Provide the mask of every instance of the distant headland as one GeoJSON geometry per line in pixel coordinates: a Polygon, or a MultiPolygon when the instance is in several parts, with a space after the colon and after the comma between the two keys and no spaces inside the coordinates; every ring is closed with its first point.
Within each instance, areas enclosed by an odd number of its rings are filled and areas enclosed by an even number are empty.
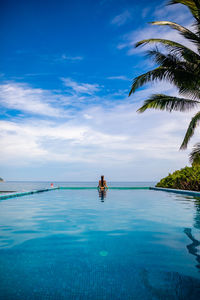
{"type": "Polygon", "coordinates": [[[0,182],[3,182],[4,180],[4,179],[0,177],[0,182]]]}

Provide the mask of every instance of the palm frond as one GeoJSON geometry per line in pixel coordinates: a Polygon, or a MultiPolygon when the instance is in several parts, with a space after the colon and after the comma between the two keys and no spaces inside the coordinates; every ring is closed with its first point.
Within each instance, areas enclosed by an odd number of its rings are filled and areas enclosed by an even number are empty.
{"type": "Polygon", "coordinates": [[[183,70],[183,60],[179,60],[181,59],[176,55],[169,53],[170,54],[165,54],[161,52],[156,48],[151,50],[146,51],[146,56],[152,58],[156,64],[162,65],[160,66],[165,67],[171,68],[170,67],[174,69],[179,67],[180,70],[180,66],[183,70]]]}
{"type": "Polygon", "coordinates": [[[131,89],[129,93],[129,96],[136,91],[139,87],[141,87],[149,82],[167,80],[171,83],[177,86],[180,92],[181,93],[189,96],[194,98],[198,98],[200,94],[200,90],[196,87],[198,86],[196,82],[198,78],[194,72],[193,69],[189,70],[189,66],[186,67],[186,62],[181,61],[174,55],[166,55],[161,53],[157,50],[148,50],[148,55],[152,57],[156,64],[160,64],[160,66],[139,76],[134,79],[131,89]]]}
{"type": "Polygon", "coordinates": [[[189,141],[193,135],[196,128],[199,124],[200,120],[200,112],[198,112],[192,119],[189,125],[183,141],[181,145],[180,149],[186,149],[189,141]]]}
{"type": "Polygon", "coordinates": [[[167,79],[171,83],[177,86],[178,89],[181,94],[185,94],[195,98],[195,97],[199,98],[200,94],[200,86],[199,71],[200,69],[198,64],[191,63],[185,60],[180,59],[178,56],[170,52],[168,55],[162,53],[156,49],[152,50],[147,51],[147,56],[153,58],[154,62],[159,65],[163,68],[165,69],[165,74],[164,79],[167,79]]]}
{"type": "Polygon", "coordinates": [[[198,144],[195,144],[192,151],[189,156],[189,160],[193,167],[194,166],[200,165],[200,143],[196,143],[198,144]]]}
{"type": "Polygon", "coordinates": [[[182,111],[180,112],[188,111],[194,108],[198,105],[200,104],[200,102],[198,101],[189,99],[174,97],[162,94],[157,94],[153,95],[148,99],[144,101],[144,105],[140,108],[138,110],[139,113],[143,113],[145,111],[150,108],[152,109],[165,110],[170,112],[173,111],[182,111]]]}
{"type": "Polygon", "coordinates": [[[181,57],[182,57],[192,63],[195,62],[195,64],[198,60],[200,64],[200,55],[199,55],[195,52],[189,48],[181,44],[170,40],[155,38],[151,39],[147,39],[137,42],[135,45],[136,48],[144,45],[156,43],[156,44],[160,43],[161,44],[165,47],[170,50],[170,52],[181,57]]]}
{"type": "Polygon", "coordinates": [[[139,76],[134,79],[133,82],[131,89],[129,93],[129,96],[136,91],[137,88],[141,87],[145,84],[149,82],[157,80],[161,80],[165,78],[165,73],[167,70],[161,67],[158,67],[139,76]]]}
{"type": "Polygon", "coordinates": [[[151,22],[152,25],[155,25],[168,26],[180,32],[180,34],[186,38],[187,39],[194,43],[198,46],[199,46],[200,41],[200,37],[185,27],[182,26],[174,22],[166,21],[154,21],[156,22],[151,22]]]}

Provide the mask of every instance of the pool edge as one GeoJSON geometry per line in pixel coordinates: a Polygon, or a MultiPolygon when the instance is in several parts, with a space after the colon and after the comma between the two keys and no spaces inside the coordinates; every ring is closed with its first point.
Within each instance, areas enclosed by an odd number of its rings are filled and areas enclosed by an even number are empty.
{"type": "MultiPolygon", "coordinates": [[[[109,190],[152,190],[157,191],[170,192],[179,194],[183,194],[192,196],[196,196],[200,197],[200,192],[194,191],[184,190],[172,189],[168,188],[150,187],[109,187],[109,190]]],[[[96,189],[97,191],[97,187],[51,187],[53,188],[46,189],[34,190],[25,192],[21,192],[13,193],[5,195],[0,195],[0,200],[8,199],[11,198],[24,196],[33,194],[38,193],[61,189],[62,190],[77,190],[96,189]]]]}
{"type": "Polygon", "coordinates": [[[53,188],[45,189],[35,190],[24,192],[11,193],[6,195],[0,195],[0,200],[2,200],[12,198],[24,196],[33,194],[38,193],[45,192],[53,190],[56,190],[60,188],[58,187],[53,188]]]}
{"type": "Polygon", "coordinates": [[[175,189],[167,188],[153,187],[148,188],[151,190],[159,191],[170,192],[180,194],[184,194],[192,196],[196,196],[200,197],[200,192],[196,191],[184,190],[175,189]]]}

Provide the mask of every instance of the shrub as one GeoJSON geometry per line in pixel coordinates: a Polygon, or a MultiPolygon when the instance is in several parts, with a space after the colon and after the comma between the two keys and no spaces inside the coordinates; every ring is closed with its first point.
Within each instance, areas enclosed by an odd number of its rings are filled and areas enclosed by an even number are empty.
{"type": "Polygon", "coordinates": [[[173,173],[162,179],[157,183],[156,187],[170,188],[188,190],[200,191],[200,166],[195,166],[191,167],[186,167],[180,170],[178,170],[173,173]]]}

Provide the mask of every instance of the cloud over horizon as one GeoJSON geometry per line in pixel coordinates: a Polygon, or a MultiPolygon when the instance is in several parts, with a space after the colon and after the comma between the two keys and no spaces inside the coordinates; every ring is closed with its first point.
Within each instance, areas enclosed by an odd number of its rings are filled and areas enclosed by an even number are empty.
{"type": "MultiPolygon", "coordinates": [[[[59,122],[54,119],[51,106],[47,106],[46,114],[49,116],[49,120],[22,117],[14,118],[11,120],[4,120],[0,121],[0,130],[1,134],[0,145],[0,159],[1,165],[13,166],[30,166],[35,163],[40,164],[47,164],[53,162],[59,164],[63,164],[79,163],[80,167],[83,165],[88,164],[96,170],[98,167],[98,162],[101,162],[101,168],[112,168],[115,164],[115,168],[123,169],[128,164],[134,166],[137,170],[139,162],[146,165],[146,176],[155,178],[157,173],[151,170],[152,166],[148,168],[148,160],[153,161],[174,162],[174,164],[186,164],[188,151],[180,153],[178,150],[186,128],[189,122],[191,114],[157,112],[152,110],[141,115],[136,112],[137,108],[142,104],[143,98],[159,89],[155,86],[150,86],[145,89],[135,94],[134,98],[127,98],[114,103],[108,104],[109,99],[105,99],[102,103],[96,103],[86,104],[68,119],[59,118],[59,122]]],[[[41,95],[44,103],[48,103],[49,99],[54,98],[50,91],[36,90],[21,84],[16,85],[12,83],[15,88],[16,99],[23,99],[17,102],[23,105],[25,96],[27,103],[31,103],[31,106],[25,109],[31,109],[34,98],[34,93],[41,95]]],[[[168,93],[175,93],[174,89],[171,85],[160,84],[159,90],[164,90],[168,93]]],[[[40,113],[41,103],[37,97],[34,106],[34,111],[40,113]]],[[[67,114],[67,109],[61,106],[59,113],[63,115],[67,114]]],[[[132,179],[137,181],[137,175],[135,174],[132,179]]],[[[78,93],[86,91],[78,88],[78,93]]],[[[93,94],[99,89],[92,89],[93,94]]],[[[4,100],[3,105],[9,105],[4,100]]]]}

